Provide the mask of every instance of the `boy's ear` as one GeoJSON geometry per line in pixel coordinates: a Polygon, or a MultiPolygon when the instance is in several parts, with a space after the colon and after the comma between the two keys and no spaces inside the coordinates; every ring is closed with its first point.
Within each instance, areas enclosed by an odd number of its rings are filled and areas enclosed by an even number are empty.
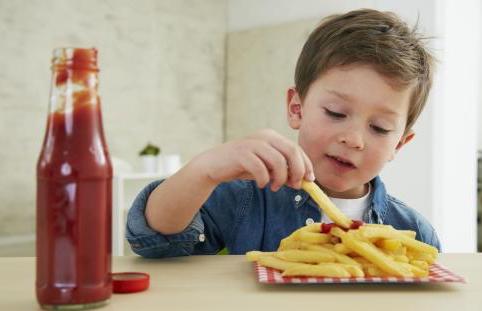
{"type": "Polygon", "coordinates": [[[390,161],[393,160],[393,159],[395,155],[403,146],[409,142],[414,138],[415,134],[413,130],[410,130],[407,134],[403,135],[396,147],[395,150],[390,159],[390,161]]]}
{"type": "Polygon", "coordinates": [[[286,98],[287,106],[287,115],[289,126],[293,129],[299,129],[301,124],[302,114],[302,105],[301,100],[297,91],[295,87],[290,87],[287,92],[287,100],[286,98]]]}

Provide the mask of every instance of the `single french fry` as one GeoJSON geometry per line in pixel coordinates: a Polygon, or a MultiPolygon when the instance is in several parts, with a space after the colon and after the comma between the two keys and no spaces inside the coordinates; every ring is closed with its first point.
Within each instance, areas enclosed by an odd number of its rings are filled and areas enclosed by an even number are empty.
{"type": "Polygon", "coordinates": [[[347,254],[351,252],[352,251],[348,248],[342,243],[338,243],[334,245],[333,250],[337,252],[338,253],[346,255],[347,254]]]}
{"type": "Polygon", "coordinates": [[[261,256],[257,262],[263,266],[268,267],[283,271],[291,267],[298,265],[305,265],[301,263],[299,263],[286,261],[275,257],[273,256],[261,256]]]}
{"type": "Polygon", "coordinates": [[[269,256],[274,254],[274,252],[270,252],[254,251],[250,251],[246,253],[246,257],[248,261],[257,261],[263,256],[269,256]]]}
{"type": "Polygon", "coordinates": [[[400,240],[398,239],[382,239],[375,243],[379,248],[392,252],[394,252],[403,246],[400,240]]]}
{"type": "Polygon", "coordinates": [[[396,230],[399,232],[410,238],[415,239],[416,237],[416,232],[411,230],[396,230]]]}
{"type": "Polygon", "coordinates": [[[322,247],[327,248],[331,250],[335,249],[334,248],[334,245],[330,243],[324,243],[326,244],[321,244],[322,247]]]}
{"type": "Polygon", "coordinates": [[[410,263],[411,264],[420,268],[420,269],[428,271],[429,269],[429,265],[426,261],[418,260],[411,260],[410,263]]]}
{"type": "Polygon", "coordinates": [[[407,247],[402,245],[403,246],[399,248],[393,252],[396,255],[402,255],[407,256],[407,247]]]}
{"type": "Polygon", "coordinates": [[[360,266],[356,265],[348,264],[344,264],[345,269],[349,272],[352,277],[364,277],[365,275],[362,268],[360,266]]]}
{"type": "Polygon", "coordinates": [[[400,240],[401,233],[397,231],[391,226],[387,225],[382,225],[384,226],[363,226],[358,229],[358,234],[365,239],[375,239],[396,240],[400,240]]]}
{"type": "Polygon", "coordinates": [[[325,251],[326,253],[326,248],[320,245],[311,244],[307,243],[302,243],[300,247],[300,249],[305,250],[318,251],[322,252],[325,251]]]}
{"type": "Polygon", "coordinates": [[[307,225],[297,229],[290,234],[290,237],[297,239],[300,233],[302,232],[306,232],[321,233],[321,223],[312,223],[314,224],[307,225]]]}
{"type": "Polygon", "coordinates": [[[299,249],[301,244],[304,242],[297,240],[296,240],[290,236],[286,238],[282,240],[281,240],[280,244],[278,248],[278,251],[282,251],[290,249],[299,249]]]}
{"type": "Polygon", "coordinates": [[[353,257],[353,261],[354,260],[359,263],[362,267],[369,265],[373,265],[372,263],[365,258],[360,256],[355,256],[357,257],[353,257]]]}
{"type": "MultiPolygon", "coordinates": [[[[335,263],[325,263],[317,265],[309,265],[307,264],[303,265],[299,265],[290,267],[283,272],[282,276],[307,276],[340,277],[351,277],[351,274],[343,264],[335,263]]],[[[359,270],[363,275],[363,271],[359,270]]]]}
{"type": "Polygon", "coordinates": [[[409,262],[409,258],[407,256],[403,255],[394,255],[393,259],[398,262],[410,263],[409,262]]]}
{"type": "Polygon", "coordinates": [[[369,264],[371,265],[364,266],[364,271],[367,276],[376,277],[381,277],[386,276],[386,273],[384,272],[375,265],[373,264],[369,264]]]}
{"type": "Polygon", "coordinates": [[[303,231],[319,233],[321,232],[321,223],[314,223],[305,226],[301,228],[299,228],[303,231]]]}
{"type": "Polygon", "coordinates": [[[290,249],[301,249],[301,244],[305,243],[314,244],[325,244],[330,241],[331,235],[318,232],[314,232],[310,230],[302,230],[298,229],[289,236],[281,240],[278,250],[279,251],[290,249]]]}
{"type": "MultiPolygon", "coordinates": [[[[392,227],[394,226],[382,224],[365,224],[363,225],[367,228],[378,228],[387,229],[391,229],[395,230],[396,229],[392,227]]],[[[411,230],[396,230],[397,232],[412,238],[415,239],[416,235],[416,232],[411,230]]]]}
{"type": "Polygon", "coordinates": [[[301,188],[307,192],[313,199],[328,217],[336,224],[344,228],[349,228],[352,223],[351,219],[344,215],[333,203],[319,187],[313,182],[303,180],[301,188]]]}
{"type": "Polygon", "coordinates": [[[287,251],[275,252],[274,256],[280,259],[287,261],[316,264],[324,262],[335,262],[335,257],[331,254],[327,252],[314,251],[306,250],[285,250],[287,251]]]}
{"type": "Polygon", "coordinates": [[[318,233],[306,231],[302,231],[298,233],[297,238],[302,241],[307,243],[314,244],[325,244],[330,242],[331,236],[330,234],[318,233]]]}

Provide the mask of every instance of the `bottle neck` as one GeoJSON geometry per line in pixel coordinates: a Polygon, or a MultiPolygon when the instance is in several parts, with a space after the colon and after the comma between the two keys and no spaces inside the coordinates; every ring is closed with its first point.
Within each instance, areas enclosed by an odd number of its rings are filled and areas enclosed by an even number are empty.
{"type": "Polygon", "coordinates": [[[98,99],[97,93],[98,85],[97,51],[94,49],[84,49],[62,48],[54,50],[54,55],[52,61],[52,76],[50,106],[50,113],[69,113],[85,105],[98,105],[98,99]]]}
{"type": "Polygon", "coordinates": [[[86,105],[98,105],[98,79],[97,72],[93,72],[85,70],[61,69],[57,69],[53,71],[52,78],[50,102],[50,113],[70,113],[86,105]]]}
{"type": "Polygon", "coordinates": [[[37,167],[38,176],[45,178],[79,179],[92,178],[104,178],[112,175],[112,169],[103,130],[100,104],[100,100],[97,93],[98,77],[98,71],[96,63],[96,51],[92,49],[56,49],[52,63],[52,79],[50,105],[50,111],[47,121],[47,127],[37,167]]]}

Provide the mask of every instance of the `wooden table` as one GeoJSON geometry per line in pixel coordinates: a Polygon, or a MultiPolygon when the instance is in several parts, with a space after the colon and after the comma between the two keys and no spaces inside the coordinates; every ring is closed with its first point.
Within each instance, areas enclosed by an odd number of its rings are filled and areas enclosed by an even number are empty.
{"type": "MultiPolygon", "coordinates": [[[[448,310],[453,311],[482,310],[482,254],[442,254],[438,261],[452,271],[464,277],[468,283],[432,284],[422,284],[348,285],[262,285],[257,283],[252,264],[245,261],[244,256],[199,256],[154,260],[149,260],[133,256],[117,257],[113,260],[114,271],[141,271],[151,274],[151,286],[149,290],[134,294],[114,294],[109,304],[99,310],[133,311],[154,310],[158,311],[167,310],[241,310],[245,311],[270,310],[280,311],[285,310],[298,311],[384,310],[388,311],[405,310],[448,310]]],[[[0,310],[5,311],[28,310],[38,310],[34,289],[35,271],[35,257],[12,258],[0,258],[0,310]]]]}

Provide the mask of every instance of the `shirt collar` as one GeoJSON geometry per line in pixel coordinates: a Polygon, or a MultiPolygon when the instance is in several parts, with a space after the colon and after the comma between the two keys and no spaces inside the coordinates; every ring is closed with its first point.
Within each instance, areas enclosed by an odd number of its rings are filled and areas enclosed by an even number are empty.
{"type": "Polygon", "coordinates": [[[387,200],[387,194],[385,186],[380,177],[378,175],[372,180],[373,192],[371,205],[373,210],[377,215],[380,220],[384,219],[388,209],[387,200]]]}

